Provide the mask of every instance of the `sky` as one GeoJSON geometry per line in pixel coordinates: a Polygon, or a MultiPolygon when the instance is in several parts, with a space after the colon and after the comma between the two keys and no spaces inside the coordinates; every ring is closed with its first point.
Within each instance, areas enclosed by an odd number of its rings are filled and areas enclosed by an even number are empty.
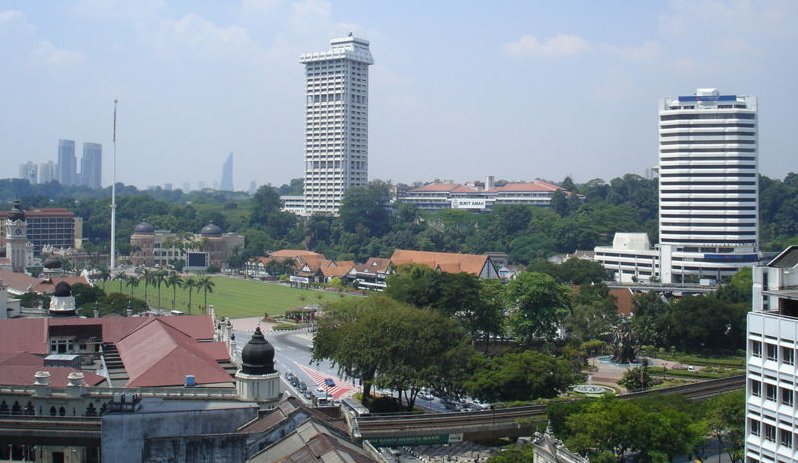
{"type": "Polygon", "coordinates": [[[693,94],[696,88],[715,87],[725,94],[752,95],[758,97],[760,172],[776,179],[798,169],[798,149],[793,135],[798,119],[798,2],[792,0],[726,1],[471,1],[185,0],[104,0],[0,1],[0,178],[17,177],[20,162],[57,160],[57,139],[75,139],[78,153],[83,142],[103,143],[105,186],[112,178],[113,101],[118,98],[117,135],[117,181],[142,187],[220,182],[223,161],[233,151],[235,188],[247,189],[250,183],[280,185],[303,175],[304,69],[298,60],[301,53],[328,50],[330,38],[351,32],[370,41],[375,64],[370,68],[369,123],[369,178],[408,183],[438,178],[464,182],[492,175],[499,179],[560,181],[568,175],[578,182],[644,172],[657,164],[657,103],[662,97],[693,94]]]}

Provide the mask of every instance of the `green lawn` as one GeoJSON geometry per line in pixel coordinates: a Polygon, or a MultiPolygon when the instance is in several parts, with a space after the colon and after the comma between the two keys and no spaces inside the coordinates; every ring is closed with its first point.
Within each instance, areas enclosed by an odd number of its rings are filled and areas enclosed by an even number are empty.
{"type": "MultiPolygon", "coordinates": [[[[217,315],[235,318],[269,315],[283,315],[286,309],[299,306],[319,304],[325,302],[340,300],[340,295],[330,292],[292,288],[287,286],[255,280],[246,280],[215,275],[212,279],[215,285],[212,292],[208,292],[208,304],[215,307],[217,315]]],[[[174,308],[188,312],[188,289],[177,288],[174,308]]],[[[172,309],[173,288],[161,285],[161,307],[168,310],[172,309]]],[[[193,314],[201,313],[201,308],[204,304],[204,293],[195,290],[192,295],[191,305],[193,314]]],[[[158,307],[158,289],[149,284],[147,298],[151,307],[158,307]]],[[[99,284],[108,292],[119,292],[120,284],[116,280],[99,284]]],[[[133,289],[133,296],[144,300],[144,286],[141,282],[138,287],[133,289]]],[[[130,288],[123,284],[123,292],[130,295],[130,288]]]]}

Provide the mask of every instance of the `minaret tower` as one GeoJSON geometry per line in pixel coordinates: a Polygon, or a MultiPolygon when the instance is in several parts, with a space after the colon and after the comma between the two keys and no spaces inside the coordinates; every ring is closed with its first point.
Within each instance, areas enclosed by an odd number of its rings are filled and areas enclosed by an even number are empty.
{"type": "Polygon", "coordinates": [[[27,239],[27,224],[24,212],[21,208],[19,200],[16,200],[9,212],[5,223],[6,231],[6,256],[11,260],[12,272],[22,273],[29,266],[33,264],[33,244],[27,239]]]}

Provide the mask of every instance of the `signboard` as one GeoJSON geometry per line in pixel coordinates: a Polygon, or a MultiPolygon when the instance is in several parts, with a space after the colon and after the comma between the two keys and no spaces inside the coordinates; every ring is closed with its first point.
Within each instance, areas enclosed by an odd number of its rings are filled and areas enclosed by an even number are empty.
{"type": "Polygon", "coordinates": [[[193,268],[207,268],[209,264],[208,260],[208,252],[188,252],[186,255],[186,266],[193,268]]]}
{"type": "Polygon", "coordinates": [[[423,445],[442,444],[463,442],[463,433],[454,433],[452,434],[418,435],[412,436],[400,436],[380,438],[376,438],[366,439],[375,447],[389,447],[396,446],[423,445]]]}
{"type": "Polygon", "coordinates": [[[310,281],[308,277],[292,276],[291,275],[289,279],[291,283],[310,284],[310,281]]]}
{"type": "Polygon", "coordinates": [[[451,199],[451,208],[456,209],[486,209],[486,199],[451,199]]]}

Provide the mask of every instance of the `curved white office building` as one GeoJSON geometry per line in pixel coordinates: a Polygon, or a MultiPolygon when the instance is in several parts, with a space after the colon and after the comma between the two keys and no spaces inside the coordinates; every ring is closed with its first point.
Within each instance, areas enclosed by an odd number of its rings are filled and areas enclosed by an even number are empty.
{"type": "Polygon", "coordinates": [[[618,269],[618,281],[658,277],[663,283],[682,282],[688,274],[703,279],[720,280],[731,275],[743,267],[749,267],[758,262],[758,197],[757,114],[756,99],[750,96],[722,95],[715,89],[698,89],[694,95],[664,98],[659,104],[659,232],[658,259],[651,274],[640,273],[636,266],[621,265],[621,259],[628,260],[622,249],[611,247],[596,247],[596,259],[602,261],[607,269],[618,269]]]}

